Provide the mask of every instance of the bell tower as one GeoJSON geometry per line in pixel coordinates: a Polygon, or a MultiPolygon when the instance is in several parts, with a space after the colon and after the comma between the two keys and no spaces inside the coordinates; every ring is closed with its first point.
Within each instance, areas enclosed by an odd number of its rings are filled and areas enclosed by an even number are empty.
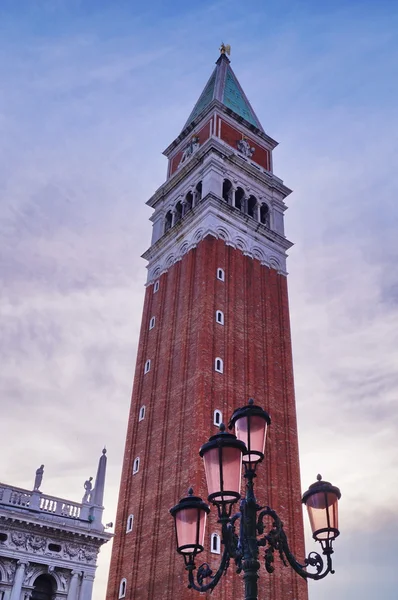
{"type": "MultiPolygon", "coordinates": [[[[272,416],[269,439],[256,493],[260,503],[273,506],[281,516],[293,550],[298,558],[304,558],[304,549],[298,448],[287,287],[286,252],[291,246],[284,233],[285,197],[292,192],[273,172],[272,153],[278,143],[266,134],[235,75],[222,45],[220,58],[180,134],[164,152],[168,160],[167,180],[146,203],[154,210],[152,243],[143,256],[148,262],[148,275],[126,443],[107,596],[107,600],[167,600],[200,598],[198,593],[187,589],[183,563],[176,553],[173,523],[167,511],[193,486],[195,493],[206,499],[204,472],[198,452],[200,447],[234,411],[251,397],[272,416]]],[[[271,576],[262,571],[259,582],[261,600],[307,600],[306,583],[282,564],[271,576]]],[[[203,561],[217,568],[220,557],[220,530],[214,515],[208,521],[203,561]]],[[[211,596],[215,600],[242,598],[242,580],[231,570],[211,596]]]]}

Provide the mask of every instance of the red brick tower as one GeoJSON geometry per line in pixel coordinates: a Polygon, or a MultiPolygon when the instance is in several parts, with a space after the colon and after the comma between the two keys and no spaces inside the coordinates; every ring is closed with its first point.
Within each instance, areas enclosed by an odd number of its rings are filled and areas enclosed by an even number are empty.
{"type": "MultiPolygon", "coordinates": [[[[286,251],[291,245],[284,235],[284,198],[291,192],[272,171],[272,152],[277,143],[265,133],[230,66],[229,58],[223,53],[180,135],[165,150],[169,163],[167,180],[147,203],[154,209],[152,245],[143,256],[148,262],[148,276],[123,467],[107,600],[193,600],[201,596],[188,588],[182,559],[176,552],[173,522],[167,510],[184,496],[192,484],[197,495],[207,498],[203,467],[198,454],[199,446],[217,431],[217,425],[251,397],[272,416],[264,464],[259,467],[255,493],[259,502],[273,507],[281,515],[291,545],[299,560],[304,559],[304,551],[298,449],[286,274],[286,251]]],[[[306,583],[280,562],[271,576],[261,570],[259,584],[261,600],[306,600],[306,583]]],[[[242,599],[244,585],[231,564],[229,571],[212,594],[213,600],[242,599]]],[[[219,529],[213,509],[206,531],[207,549],[201,556],[217,569],[219,558],[219,529]]]]}

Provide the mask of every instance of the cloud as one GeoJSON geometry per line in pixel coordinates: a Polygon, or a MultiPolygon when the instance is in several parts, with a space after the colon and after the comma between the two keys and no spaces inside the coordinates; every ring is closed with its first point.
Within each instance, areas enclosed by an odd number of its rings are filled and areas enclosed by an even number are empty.
{"type": "MultiPolygon", "coordinates": [[[[223,22],[225,41],[233,44],[233,67],[266,130],[282,142],[275,153],[276,174],[295,190],[286,217],[286,236],[296,242],[288,262],[303,488],[312,483],[318,471],[342,489],[340,538],[336,542],[336,576],[316,585],[312,594],[321,600],[373,597],[377,584],[389,598],[395,589],[386,553],[372,548],[393,549],[396,529],[397,416],[398,312],[397,308],[396,181],[397,144],[392,132],[396,126],[393,73],[397,52],[384,12],[361,14],[357,6],[310,9],[289,3],[288,11],[254,2],[251,13],[237,3],[229,13],[224,2],[195,7],[184,4],[183,12],[150,20],[150,11],[134,17],[129,26],[117,13],[100,6],[91,19],[82,19],[82,4],[57,3],[65,21],[51,32],[46,6],[36,2],[35,11],[45,17],[37,34],[23,16],[13,17],[2,40],[0,115],[0,232],[2,239],[0,263],[0,324],[4,445],[1,461],[1,480],[30,488],[37,465],[46,463],[43,491],[79,501],[87,475],[93,475],[102,446],[107,444],[109,460],[105,520],[114,522],[124,440],[144,292],[145,266],[140,256],[150,243],[149,210],[144,203],[165,178],[166,164],[161,152],[180,131],[211,71],[219,41],[219,22],[223,22]],[[11,34],[23,30],[17,41],[11,34]]],[[[94,596],[103,599],[111,544],[102,551],[94,596]]]]}

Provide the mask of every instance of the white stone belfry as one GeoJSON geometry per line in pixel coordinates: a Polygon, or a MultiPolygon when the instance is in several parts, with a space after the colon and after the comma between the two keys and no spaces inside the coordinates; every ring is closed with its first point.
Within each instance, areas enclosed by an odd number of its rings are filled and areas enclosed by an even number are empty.
{"type": "Polygon", "coordinates": [[[44,465],[37,470],[33,491],[23,489],[0,483],[0,600],[48,600],[92,600],[92,591],[96,568],[97,555],[101,546],[111,538],[112,534],[106,532],[102,520],[106,467],[106,449],[100,457],[93,491],[85,484],[84,502],[80,503],[45,494],[39,490],[42,482],[44,465]]]}
{"type": "Polygon", "coordinates": [[[285,198],[292,192],[273,171],[272,151],[278,143],[266,134],[232,70],[226,55],[222,54],[218,60],[215,69],[181,133],[164,152],[169,161],[168,175],[166,180],[146,203],[154,210],[151,219],[153,225],[151,247],[142,255],[148,262],[148,285],[152,283],[209,235],[223,240],[228,245],[286,276],[287,251],[293,244],[285,238],[284,226],[285,198]],[[190,140],[195,140],[195,151],[188,153],[190,140]]]}

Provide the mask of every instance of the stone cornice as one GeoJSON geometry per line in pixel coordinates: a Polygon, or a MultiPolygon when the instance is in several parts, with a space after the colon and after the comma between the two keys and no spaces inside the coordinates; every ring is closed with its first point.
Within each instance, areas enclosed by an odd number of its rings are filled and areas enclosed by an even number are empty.
{"type": "Polygon", "coordinates": [[[201,125],[214,109],[217,109],[217,112],[223,114],[230,116],[234,122],[242,125],[249,131],[260,139],[266,142],[269,147],[273,150],[278,144],[278,142],[247,121],[242,117],[236,114],[233,110],[228,108],[218,100],[214,99],[186,128],[185,127],[176,139],[164,150],[163,154],[168,157],[187,136],[192,133],[194,129],[201,125]]]}
{"type": "Polygon", "coordinates": [[[39,530],[41,531],[54,532],[57,536],[74,537],[84,538],[93,542],[105,543],[113,537],[113,533],[101,532],[97,530],[91,530],[87,528],[73,527],[73,524],[66,522],[62,524],[56,522],[44,521],[40,519],[35,519],[30,516],[19,513],[6,512],[8,514],[0,514],[0,527],[2,523],[19,528],[22,526],[24,531],[31,529],[34,531],[39,530]]]}

